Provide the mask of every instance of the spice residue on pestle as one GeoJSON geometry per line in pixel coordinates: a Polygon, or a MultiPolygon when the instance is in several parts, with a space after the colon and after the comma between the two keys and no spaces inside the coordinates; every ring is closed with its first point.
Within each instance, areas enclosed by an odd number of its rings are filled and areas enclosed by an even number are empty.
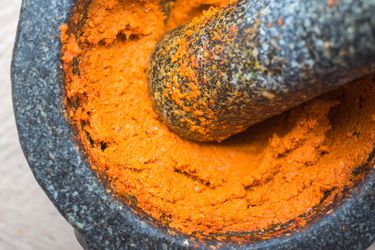
{"type": "MultiPolygon", "coordinates": [[[[92,167],[108,184],[115,194],[124,198],[133,197],[138,207],[160,222],[183,233],[204,236],[214,234],[218,237],[229,232],[245,232],[258,231],[272,227],[275,232],[291,220],[296,221],[288,228],[306,224],[301,215],[311,214],[317,208],[326,207],[346,189],[351,187],[363,178],[365,171],[358,167],[364,164],[373,148],[375,139],[374,101],[375,91],[375,75],[370,75],[347,86],[257,125],[240,134],[221,143],[198,143],[182,139],[167,128],[159,119],[153,109],[147,86],[147,71],[148,61],[154,47],[163,34],[172,28],[189,21],[206,10],[220,12],[220,7],[231,2],[223,0],[177,0],[166,5],[154,0],[113,0],[105,1],[93,0],[89,7],[86,21],[77,37],[68,34],[68,25],[62,26],[63,60],[66,82],[66,100],[69,119],[74,126],[92,167]],[[166,12],[170,13],[166,20],[166,12]]],[[[71,28],[81,19],[76,12],[72,19],[71,28]]]]}

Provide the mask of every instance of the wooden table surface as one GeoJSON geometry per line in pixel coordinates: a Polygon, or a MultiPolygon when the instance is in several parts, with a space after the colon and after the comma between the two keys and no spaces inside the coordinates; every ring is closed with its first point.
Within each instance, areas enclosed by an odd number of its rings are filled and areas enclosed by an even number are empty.
{"type": "MultiPolygon", "coordinates": [[[[72,228],[69,225],[57,211],[38,185],[34,179],[32,174],[26,162],[19,144],[15,124],[11,99],[10,68],[10,63],[18,16],[21,0],[0,0],[0,250],[70,250],[81,249],[75,239],[72,228]]],[[[375,244],[370,249],[375,250],[375,244]]]]}

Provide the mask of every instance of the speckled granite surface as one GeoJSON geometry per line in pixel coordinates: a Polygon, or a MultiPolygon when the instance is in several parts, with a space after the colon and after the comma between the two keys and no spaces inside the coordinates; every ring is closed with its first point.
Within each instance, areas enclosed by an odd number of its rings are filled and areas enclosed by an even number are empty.
{"type": "MultiPolygon", "coordinates": [[[[64,22],[74,2],[73,0],[25,0],[23,4],[12,66],[13,98],[20,141],[28,162],[37,180],[60,212],[72,225],[80,236],[81,242],[89,249],[187,249],[194,245],[194,240],[180,236],[172,236],[163,229],[152,226],[151,221],[134,215],[129,208],[114,199],[91,171],[80,152],[68,124],[63,115],[62,90],[63,81],[60,69],[59,54],[59,25],[64,22]]],[[[375,239],[375,169],[372,169],[364,184],[360,185],[347,200],[326,217],[307,228],[302,232],[295,233],[288,237],[283,237],[245,246],[215,242],[209,242],[205,245],[198,245],[202,248],[219,247],[230,249],[240,248],[273,249],[366,249],[375,239]]]]}
{"type": "Polygon", "coordinates": [[[12,103],[11,92],[10,65],[16,32],[20,8],[22,0],[0,0],[0,37],[0,250],[78,250],[82,249],[75,239],[73,229],[63,218],[58,212],[37,183],[34,178],[27,163],[19,143],[12,103]]]}
{"type": "Polygon", "coordinates": [[[160,117],[177,133],[189,139],[199,141],[221,141],[232,135],[243,131],[250,126],[280,113],[369,73],[375,71],[375,1],[371,0],[309,1],[283,0],[240,0],[200,22],[185,25],[169,33],[160,42],[154,52],[149,74],[150,80],[149,88],[160,117]],[[181,50],[181,40],[185,48],[181,50]],[[183,97],[190,92],[195,94],[183,97]]]}

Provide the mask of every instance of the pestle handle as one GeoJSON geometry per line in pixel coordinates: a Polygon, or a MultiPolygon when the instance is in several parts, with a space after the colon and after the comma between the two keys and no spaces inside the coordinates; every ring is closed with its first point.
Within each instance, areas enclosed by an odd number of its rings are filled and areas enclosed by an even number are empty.
{"type": "Polygon", "coordinates": [[[176,132],[186,138],[198,141],[220,141],[244,130],[250,126],[340,86],[375,70],[375,0],[317,0],[313,1],[293,0],[241,0],[218,11],[209,11],[200,19],[180,27],[164,36],[155,49],[150,62],[149,77],[149,89],[155,107],[161,118],[176,132]]]}

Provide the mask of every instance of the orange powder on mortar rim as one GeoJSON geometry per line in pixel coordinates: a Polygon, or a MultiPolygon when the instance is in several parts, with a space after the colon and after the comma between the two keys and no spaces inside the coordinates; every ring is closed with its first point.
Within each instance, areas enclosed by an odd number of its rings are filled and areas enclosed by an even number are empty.
{"type": "MultiPolygon", "coordinates": [[[[149,215],[164,224],[183,233],[201,236],[224,235],[229,232],[249,232],[281,227],[293,220],[304,226],[304,214],[307,220],[315,210],[330,206],[330,202],[343,195],[343,190],[351,187],[363,178],[365,171],[358,167],[366,162],[374,146],[375,134],[374,76],[370,75],[347,86],[257,125],[221,143],[202,144],[182,139],[167,128],[159,119],[152,106],[147,87],[147,71],[148,61],[154,47],[163,34],[172,28],[189,21],[211,7],[210,12],[217,11],[230,2],[223,0],[180,0],[166,5],[154,0],[117,0],[105,1],[93,0],[89,7],[84,24],[76,35],[69,34],[67,25],[62,28],[63,53],[62,58],[66,81],[66,99],[68,115],[92,167],[101,177],[106,179],[111,189],[118,197],[134,197],[137,201],[137,206],[149,215]]],[[[80,13],[75,13],[69,27],[75,27],[80,20],[80,13]]]]}

